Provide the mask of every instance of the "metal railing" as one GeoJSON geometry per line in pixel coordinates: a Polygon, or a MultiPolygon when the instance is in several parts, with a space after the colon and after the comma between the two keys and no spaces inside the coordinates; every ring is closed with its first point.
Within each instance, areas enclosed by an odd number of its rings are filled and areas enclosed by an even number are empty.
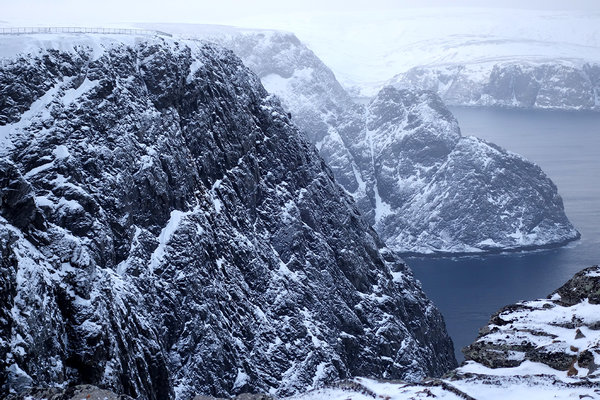
{"type": "Polygon", "coordinates": [[[157,36],[164,36],[173,37],[169,33],[160,31],[143,29],[113,28],[74,27],[13,27],[9,28],[0,28],[0,34],[9,35],[32,34],[42,34],[65,33],[81,33],[104,34],[142,35],[157,36]]]}

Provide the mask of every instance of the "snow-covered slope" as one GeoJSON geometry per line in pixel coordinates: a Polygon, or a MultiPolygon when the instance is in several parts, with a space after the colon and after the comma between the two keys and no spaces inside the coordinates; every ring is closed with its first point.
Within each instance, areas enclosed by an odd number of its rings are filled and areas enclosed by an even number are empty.
{"type": "Polygon", "coordinates": [[[600,64],[580,64],[559,60],[536,63],[516,60],[495,63],[472,64],[462,65],[453,64],[442,66],[416,67],[391,79],[389,84],[402,88],[416,88],[435,91],[448,105],[479,106],[489,106],[569,110],[587,110],[600,111],[600,64]]]}
{"type": "MultiPolygon", "coordinates": [[[[381,91],[365,105],[355,104],[325,65],[292,34],[282,32],[209,29],[200,25],[195,33],[192,26],[185,26],[186,35],[204,35],[234,50],[260,77],[266,89],[280,97],[295,122],[316,146],[334,172],[336,179],[355,199],[366,217],[391,248],[406,253],[465,253],[539,247],[562,244],[577,238],[578,234],[565,216],[561,200],[554,185],[539,168],[520,157],[478,139],[462,137],[457,122],[438,97],[429,92],[418,90],[399,90],[389,87],[381,91]]],[[[169,25],[161,25],[158,29],[169,30],[169,25]]]]}
{"type": "Polygon", "coordinates": [[[287,395],[344,377],[363,375],[414,380],[443,373],[455,365],[452,346],[441,317],[402,261],[386,248],[362,217],[352,200],[334,180],[324,161],[294,126],[280,105],[231,51],[201,42],[113,35],[0,36],[0,49],[16,49],[25,43],[30,54],[12,55],[0,68],[0,380],[3,394],[29,387],[90,383],[141,399],[189,398],[193,394],[229,395],[253,390],[287,395]]]}

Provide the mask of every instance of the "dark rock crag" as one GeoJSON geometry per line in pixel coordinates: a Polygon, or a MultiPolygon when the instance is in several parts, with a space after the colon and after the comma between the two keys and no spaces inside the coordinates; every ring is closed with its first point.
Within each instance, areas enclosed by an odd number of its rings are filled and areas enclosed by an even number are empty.
{"type": "Polygon", "coordinates": [[[109,38],[99,43],[91,36],[89,46],[79,46],[67,51],[48,49],[4,63],[0,73],[0,381],[3,394],[59,384],[91,384],[139,399],[189,398],[199,394],[225,397],[250,391],[287,395],[334,380],[357,375],[414,380],[443,373],[455,365],[452,346],[441,317],[403,262],[383,245],[313,147],[299,133],[277,101],[265,91],[252,73],[228,50],[198,42],[175,42],[148,38],[125,44],[109,38]]]}
{"type": "Polygon", "coordinates": [[[579,376],[588,379],[599,379],[600,345],[598,341],[600,328],[600,315],[597,311],[600,307],[600,268],[594,266],[578,272],[574,277],[544,300],[522,302],[505,307],[493,316],[488,325],[481,330],[477,341],[466,347],[463,351],[467,360],[471,360],[490,368],[505,368],[516,367],[527,361],[543,364],[557,371],[567,371],[569,376],[579,376]]]}

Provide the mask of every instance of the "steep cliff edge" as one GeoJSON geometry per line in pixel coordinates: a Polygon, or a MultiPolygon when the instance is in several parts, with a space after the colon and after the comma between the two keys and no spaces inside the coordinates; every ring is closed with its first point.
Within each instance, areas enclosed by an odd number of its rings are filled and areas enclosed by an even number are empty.
{"type": "Polygon", "coordinates": [[[49,36],[38,38],[19,37],[38,51],[13,57],[0,69],[0,277],[0,377],[3,393],[38,386],[90,383],[141,399],[186,398],[199,393],[223,396],[250,391],[266,391],[282,396],[345,377],[360,375],[416,380],[428,375],[440,375],[455,365],[452,347],[441,317],[403,262],[381,243],[315,150],[298,132],[280,106],[231,52],[205,43],[95,35],[49,36]]]}

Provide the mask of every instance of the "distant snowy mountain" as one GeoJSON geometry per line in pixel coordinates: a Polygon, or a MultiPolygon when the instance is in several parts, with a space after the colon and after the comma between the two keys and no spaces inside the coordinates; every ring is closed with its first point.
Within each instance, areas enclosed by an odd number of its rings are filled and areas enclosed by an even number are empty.
{"type": "Polygon", "coordinates": [[[402,10],[374,10],[370,13],[353,14],[341,11],[335,15],[313,15],[308,19],[301,15],[272,17],[268,21],[255,18],[238,21],[245,26],[264,26],[292,31],[305,43],[331,68],[342,85],[353,97],[372,97],[383,87],[390,84],[436,91],[447,104],[577,110],[600,110],[600,86],[597,69],[600,64],[600,14],[571,11],[511,9],[503,8],[447,8],[406,8],[402,10]]]}
{"type": "Polygon", "coordinates": [[[475,106],[494,106],[516,108],[526,108],[566,110],[585,110],[600,111],[600,64],[588,64],[578,65],[574,63],[559,60],[536,63],[515,60],[493,63],[458,65],[454,64],[435,67],[415,67],[405,73],[395,76],[388,84],[401,88],[415,88],[435,91],[448,105],[475,106]]]}
{"type": "MultiPolygon", "coordinates": [[[[220,27],[184,26],[179,28],[187,37],[200,36],[216,41],[233,50],[260,78],[266,89],[280,97],[292,115],[292,119],[316,146],[334,172],[336,179],[355,199],[368,220],[392,249],[406,253],[470,253],[539,247],[563,244],[580,236],[565,216],[561,199],[554,185],[539,168],[516,155],[478,139],[462,137],[457,122],[438,97],[430,92],[385,88],[365,105],[355,104],[337,81],[333,73],[305,46],[293,34],[271,31],[236,30],[220,27]]],[[[177,32],[178,26],[158,25],[160,29],[177,32]]]]}
{"type": "Polygon", "coordinates": [[[400,258],[384,246],[313,147],[297,130],[279,103],[231,51],[204,42],[131,35],[49,34],[0,36],[0,98],[0,397],[34,387],[61,386],[75,397],[71,385],[92,384],[140,399],[188,399],[197,393],[223,396],[259,391],[288,395],[336,380],[358,375],[415,380],[431,375],[438,376],[455,366],[453,347],[442,318],[400,258]]]}
{"type": "MultiPolygon", "coordinates": [[[[309,19],[281,17],[265,26],[291,30],[317,54],[334,72],[344,88],[355,97],[372,97],[383,87],[390,84],[405,88],[435,90],[447,104],[571,110],[600,110],[600,14],[569,11],[509,9],[503,8],[448,8],[439,8],[392,10],[386,12],[374,11],[365,15],[341,14],[337,16],[325,15],[309,19]]],[[[267,24],[266,21],[253,21],[254,25],[267,24]]]]}

